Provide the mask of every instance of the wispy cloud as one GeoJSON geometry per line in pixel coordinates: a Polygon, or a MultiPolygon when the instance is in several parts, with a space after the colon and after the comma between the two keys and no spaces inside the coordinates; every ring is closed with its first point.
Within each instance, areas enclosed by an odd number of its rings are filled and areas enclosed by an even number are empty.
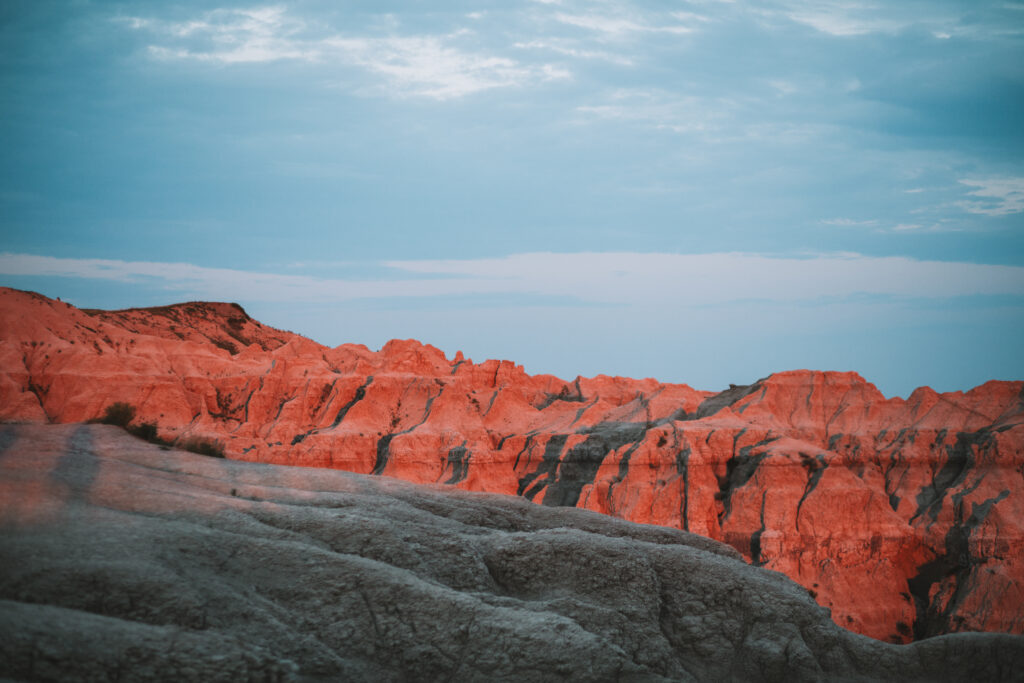
{"type": "MultiPolygon", "coordinates": [[[[593,31],[611,36],[619,36],[632,33],[650,33],[685,34],[695,31],[693,26],[680,23],[674,23],[665,25],[647,22],[634,17],[626,16],[614,16],[590,13],[584,14],[571,14],[560,12],[553,17],[561,23],[593,31]]],[[[673,17],[677,22],[681,17],[673,17]]]]}
{"type": "Polygon", "coordinates": [[[602,94],[601,99],[575,107],[578,124],[609,121],[690,136],[698,145],[742,144],[761,143],[775,146],[786,145],[802,145],[814,140],[825,140],[835,136],[837,126],[829,123],[802,120],[798,114],[787,120],[771,109],[771,103],[748,92],[720,92],[716,95],[700,94],[691,95],[659,88],[620,88],[602,94]]]}
{"type": "Polygon", "coordinates": [[[834,218],[832,219],[821,220],[821,223],[827,225],[843,227],[873,227],[878,225],[878,220],[858,220],[847,218],[834,218]]]}
{"type": "Polygon", "coordinates": [[[839,37],[859,36],[874,33],[895,33],[917,24],[945,28],[946,30],[935,29],[933,33],[939,38],[950,38],[949,29],[953,19],[942,14],[940,10],[931,14],[922,14],[916,11],[893,11],[893,7],[883,3],[865,2],[857,0],[801,0],[797,2],[790,2],[780,13],[790,20],[811,27],[820,32],[839,37]]]}
{"type": "MultiPolygon", "coordinates": [[[[845,218],[834,218],[820,221],[820,224],[846,228],[870,229],[876,233],[917,233],[958,232],[964,230],[963,226],[945,219],[929,222],[907,222],[887,223],[876,219],[860,220],[845,218]]],[[[909,213],[930,213],[930,209],[920,209],[909,213]]]]}
{"type": "Polygon", "coordinates": [[[626,56],[603,50],[596,50],[584,48],[573,42],[560,39],[552,39],[550,40],[533,40],[514,43],[514,47],[520,49],[545,50],[578,59],[599,60],[626,66],[634,65],[634,60],[626,56]]]}
{"type": "Polygon", "coordinates": [[[883,31],[889,32],[898,29],[901,25],[893,22],[867,19],[842,13],[818,9],[806,9],[792,12],[787,15],[791,20],[811,27],[820,32],[836,36],[854,36],[883,31]]]}
{"type": "Polygon", "coordinates": [[[137,17],[124,20],[132,29],[148,31],[156,40],[148,49],[153,58],[165,60],[188,60],[229,65],[294,60],[317,64],[335,64],[358,67],[383,78],[382,92],[393,95],[414,95],[442,99],[454,98],[489,89],[524,85],[571,77],[566,68],[547,64],[523,64],[510,58],[464,49],[457,43],[468,31],[457,31],[442,35],[415,35],[378,37],[350,36],[334,33],[319,35],[305,22],[288,14],[283,7],[274,6],[250,10],[220,9],[207,12],[196,19],[182,22],[170,22],[137,17]]]}
{"type": "Polygon", "coordinates": [[[706,132],[720,128],[727,120],[730,103],[696,96],[680,96],[656,90],[622,89],[612,92],[603,103],[576,107],[576,111],[589,117],[635,123],[677,133],[706,132]]]}
{"type": "Polygon", "coordinates": [[[205,13],[199,18],[181,22],[172,22],[148,18],[134,17],[125,20],[132,29],[147,31],[166,40],[174,41],[176,45],[149,45],[149,53],[159,59],[189,59],[229,64],[278,61],[292,59],[314,61],[322,58],[322,50],[316,41],[303,40],[300,35],[306,28],[305,22],[289,17],[283,7],[272,6],[254,9],[216,9],[205,13]]]}
{"type": "Polygon", "coordinates": [[[533,82],[570,78],[570,72],[563,68],[547,64],[538,67],[524,65],[508,58],[467,53],[451,46],[442,38],[428,36],[375,39],[358,38],[352,39],[337,38],[325,41],[349,62],[386,77],[391,87],[403,92],[443,99],[459,97],[483,90],[511,86],[521,86],[533,82]]]}
{"type": "Polygon", "coordinates": [[[960,179],[960,183],[969,187],[979,188],[968,193],[968,194],[979,199],[961,201],[956,204],[971,213],[993,216],[1004,216],[1024,212],[1024,177],[1012,177],[1010,178],[976,179],[960,179]]]}
{"type": "Polygon", "coordinates": [[[796,258],[737,253],[695,254],[623,253],[530,253],[490,259],[389,261],[379,264],[395,274],[391,279],[360,280],[323,278],[203,267],[185,263],[138,262],[98,259],[70,259],[20,254],[0,254],[0,275],[68,277],[148,284],[188,296],[245,301],[325,302],[412,297],[521,294],[579,299],[584,302],[623,305],[707,306],[752,299],[787,302],[869,295],[938,298],[983,294],[1024,295],[1024,267],[948,262],[922,261],[899,257],[871,257],[849,254],[796,258]]]}

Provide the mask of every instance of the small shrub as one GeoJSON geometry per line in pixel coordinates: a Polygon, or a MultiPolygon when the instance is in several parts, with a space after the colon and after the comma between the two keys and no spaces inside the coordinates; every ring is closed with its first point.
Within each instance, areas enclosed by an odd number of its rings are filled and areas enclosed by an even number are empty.
{"type": "Polygon", "coordinates": [[[220,339],[211,339],[211,342],[216,346],[227,351],[232,355],[236,355],[239,353],[238,349],[235,344],[226,340],[220,339]]]}
{"type": "Polygon", "coordinates": [[[136,411],[135,407],[130,404],[123,402],[115,402],[107,407],[104,415],[100,422],[104,424],[109,424],[119,426],[126,429],[135,417],[136,411]]]}
{"type": "Polygon", "coordinates": [[[162,443],[158,436],[158,429],[156,420],[151,422],[142,422],[138,424],[129,426],[127,431],[137,437],[153,443],[162,443]]]}
{"type": "Polygon", "coordinates": [[[225,456],[223,443],[218,440],[195,437],[190,437],[179,442],[178,447],[195,453],[218,458],[224,458],[225,456]]]}

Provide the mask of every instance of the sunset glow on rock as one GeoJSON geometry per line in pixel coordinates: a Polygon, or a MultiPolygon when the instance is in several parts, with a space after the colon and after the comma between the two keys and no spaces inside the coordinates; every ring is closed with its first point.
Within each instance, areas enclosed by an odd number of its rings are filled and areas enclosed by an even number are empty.
{"type": "Polygon", "coordinates": [[[547,506],[577,506],[637,522],[683,529],[729,543],[751,563],[780,571],[804,586],[840,626],[880,639],[899,642],[962,630],[1024,632],[1024,479],[1024,382],[992,381],[966,392],[939,394],[923,386],[907,398],[886,398],[859,374],[796,370],[718,392],[700,391],[685,385],[607,376],[569,380],[529,374],[511,361],[473,361],[418,342],[394,340],[375,352],[357,344],[328,348],[306,338],[261,325],[236,305],[201,302],[123,311],[86,311],[31,293],[0,289],[0,420],[65,423],[97,419],[111,403],[122,401],[137,407],[136,421],[156,421],[164,439],[193,436],[220,439],[230,459],[346,470],[524,497],[547,506]]]}

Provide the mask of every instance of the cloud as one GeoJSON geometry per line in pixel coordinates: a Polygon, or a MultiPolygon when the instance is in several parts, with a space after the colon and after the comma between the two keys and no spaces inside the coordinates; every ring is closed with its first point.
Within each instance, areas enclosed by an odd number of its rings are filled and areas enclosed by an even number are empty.
{"type": "Polygon", "coordinates": [[[788,2],[779,10],[760,10],[767,16],[779,14],[791,21],[811,27],[819,32],[838,37],[848,37],[879,33],[895,34],[913,26],[928,26],[936,39],[949,39],[958,23],[957,17],[944,8],[932,7],[928,13],[922,13],[919,7],[902,8],[892,4],[866,2],[859,0],[798,0],[788,2]]]}
{"type": "Polygon", "coordinates": [[[598,14],[570,14],[559,12],[554,17],[558,22],[612,36],[619,36],[631,33],[651,33],[686,34],[694,31],[694,27],[681,24],[663,25],[651,24],[629,17],[617,17],[598,14]]]}
{"type": "Polygon", "coordinates": [[[820,32],[836,36],[854,36],[883,31],[895,31],[900,25],[892,22],[877,20],[869,20],[831,11],[811,10],[793,11],[787,15],[791,20],[811,27],[820,32]]]}
{"type": "Polygon", "coordinates": [[[834,139],[838,127],[832,124],[801,120],[800,116],[780,117],[766,100],[741,92],[722,92],[719,96],[689,95],[657,88],[622,88],[607,93],[595,103],[577,106],[574,110],[581,115],[574,123],[582,124],[598,121],[611,121],[691,136],[697,144],[705,145],[765,143],[773,146],[806,144],[810,141],[834,139]]]}
{"type": "Polygon", "coordinates": [[[382,91],[391,95],[415,95],[444,100],[495,88],[519,86],[571,77],[566,69],[548,64],[526,65],[509,58],[465,50],[455,44],[468,32],[459,30],[449,34],[376,37],[354,37],[337,34],[313,35],[315,28],[288,14],[284,8],[275,6],[248,10],[218,9],[207,12],[197,19],[181,22],[170,22],[135,17],[124,20],[131,29],[151,32],[158,40],[147,48],[154,58],[164,60],[187,60],[230,65],[291,60],[317,64],[335,64],[358,67],[384,78],[382,91]]]}
{"type": "Polygon", "coordinates": [[[961,201],[956,204],[971,213],[993,216],[1004,216],[1024,212],[1024,177],[1012,177],[982,180],[976,179],[960,179],[960,183],[969,187],[979,188],[967,194],[981,199],[961,201]]]}
{"type": "Polygon", "coordinates": [[[621,253],[528,253],[488,259],[387,261],[377,265],[391,269],[391,277],[368,280],[322,278],[203,267],[185,263],[138,262],[98,259],[73,259],[21,254],[0,254],[0,275],[66,277],[146,284],[191,297],[224,300],[282,302],[334,302],[402,297],[424,298],[457,295],[523,295],[574,298],[583,302],[616,305],[667,306],[673,308],[718,305],[753,299],[780,302],[796,302],[867,295],[936,298],[976,295],[1024,295],[1024,267],[916,260],[902,257],[870,257],[853,254],[823,255],[801,258],[739,253],[667,254],[625,252],[621,253]]]}
{"type": "Polygon", "coordinates": [[[606,102],[601,104],[578,106],[575,111],[594,118],[636,123],[677,133],[707,132],[721,128],[728,118],[729,103],[696,96],[679,96],[655,90],[622,89],[611,93],[606,102]]]}
{"type": "Polygon", "coordinates": [[[268,62],[282,60],[316,61],[322,57],[322,51],[316,41],[303,40],[298,37],[306,28],[305,22],[289,17],[283,7],[272,6],[254,9],[217,9],[204,13],[201,18],[182,22],[171,22],[135,17],[125,20],[132,29],[145,30],[167,39],[178,42],[179,46],[149,45],[149,54],[160,59],[189,59],[230,64],[268,62]],[[194,47],[180,46],[187,42],[194,47]]]}
{"type": "Polygon", "coordinates": [[[600,60],[631,67],[635,62],[630,58],[602,50],[592,50],[580,48],[571,42],[562,40],[534,40],[514,43],[514,47],[522,49],[546,50],[579,59],[600,60]]]}
{"type": "Polygon", "coordinates": [[[443,39],[428,36],[378,39],[355,39],[335,38],[325,42],[344,56],[346,61],[387,77],[391,87],[401,92],[432,97],[438,99],[449,99],[488,89],[511,86],[521,86],[531,82],[565,79],[571,76],[568,70],[550,65],[524,66],[512,59],[467,53],[447,45],[443,39]]]}
{"type": "Polygon", "coordinates": [[[835,218],[820,221],[822,224],[843,227],[869,227],[878,225],[878,220],[857,220],[846,218],[835,218]]]}
{"type": "Polygon", "coordinates": [[[975,294],[1024,294],[1024,267],[920,261],[901,257],[870,257],[854,255],[825,255],[806,258],[787,258],[739,253],[693,254],[589,253],[565,254],[538,253],[515,255],[498,259],[401,261],[387,262],[388,266],[404,271],[434,275],[455,275],[518,286],[531,291],[555,292],[608,303],[631,303],[651,300],[695,305],[758,298],[781,301],[793,301],[867,294],[922,297],[942,297],[975,294]]]}

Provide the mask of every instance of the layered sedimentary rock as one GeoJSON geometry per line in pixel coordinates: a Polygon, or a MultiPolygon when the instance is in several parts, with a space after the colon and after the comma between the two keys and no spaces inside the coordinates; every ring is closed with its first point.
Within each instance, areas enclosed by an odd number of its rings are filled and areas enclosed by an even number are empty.
{"type": "Polygon", "coordinates": [[[0,678],[15,680],[309,681],[313,680],[436,681],[624,681],[1017,680],[1024,665],[1024,637],[1001,634],[953,634],[903,646],[884,643],[843,630],[801,588],[782,575],[749,565],[730,547],[683,531],[631,523],[587,511],[537,506],[515,497],[484,494],[323,469],[278,467],[213,459],[147,444],[114,427],[102,425],[0,425],[0,678]]]}
{"type": "Polygon", "coordinates": [[[806,588],[840,625],[877,638],[900,641],[965,630],[1024,632],[1024,383],[992,381],[965,393],[939,394],[925,387],[905,399],[888,399],[856,373],[793,371],[716,393],[682,385],[604,376],[566,381],[547,375],[531,375],[508,361],[474,362],[413,341],[391,341],[377,353],[357,344],[332,348],[258,324],[235,305],[198,303],[115,312],[83,311],[35,294],[0,289],[0,420],[72,423],[97,417],[115,400],[137,405],[139,420],[157,421],[164,437],[195,435],[223,439],[231,459],[332,468],[520,496],[548,506],[577,506],[631,520],[681,529],[726,542],[752,563],[783,572],[806,588]]]}

